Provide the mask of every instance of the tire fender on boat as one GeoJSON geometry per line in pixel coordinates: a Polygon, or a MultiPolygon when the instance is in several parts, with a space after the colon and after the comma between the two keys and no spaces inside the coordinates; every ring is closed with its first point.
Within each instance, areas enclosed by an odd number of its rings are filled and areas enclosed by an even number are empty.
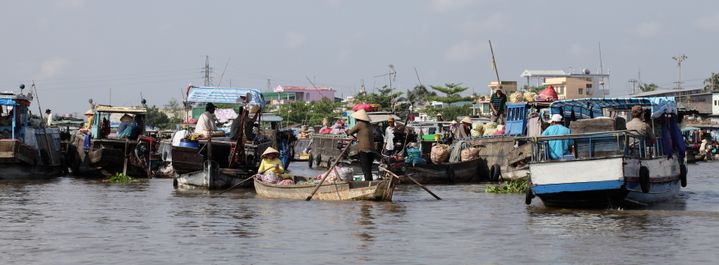
{"type": "Polygon", "coordinates": [[[687,173],[688,173],[686,165],[682,164],[680,166],[680,179],[681,187],[686,187],[687,185],[687,173]]]}
{"type": "Polygon", "coordinates": [[[530,205],[535,195],[533,193],[531,188],[529,188],[526,193],[525,198],[525,203],[526,205],[530,205]]]}
{"type": "Polygon", "coordinates": [[[639,182],[641,190],[644,193],[648,193],[650,190],[650,174],[649,169],[645,166],[641,166],[639,172],[639,182]]]}
{"type": "Polygon", "coordinates": [[[309,153],[308,162],[308,166],[310,169],[313,168],[313,162],[314,158],[312,154],[313,153],[309,153]]]}
{"type": "Polygon", "coordinates": [[[490,171],[490,175],[489,177],[491,181],[496,181],[500,180],[501,176],[501,167],[497,164],[495,164],[491,166],[490,171]]]}

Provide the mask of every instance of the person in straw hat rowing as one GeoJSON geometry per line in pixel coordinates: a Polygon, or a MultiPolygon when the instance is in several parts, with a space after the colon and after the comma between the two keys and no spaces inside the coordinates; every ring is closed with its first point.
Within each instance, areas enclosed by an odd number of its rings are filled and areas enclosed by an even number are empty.
{"type": "Polygon", "coordinates": [[[357,143],[357,147],[359,151],[360,164],[366,181],[370,181],[373,179],[371,170],[374,159],[373,136],[373,130],[368,114],[363,110],[359,110],[351,115],[357,120],[356,125],[346,132],[349,136],[356,135],[357,143]]]}

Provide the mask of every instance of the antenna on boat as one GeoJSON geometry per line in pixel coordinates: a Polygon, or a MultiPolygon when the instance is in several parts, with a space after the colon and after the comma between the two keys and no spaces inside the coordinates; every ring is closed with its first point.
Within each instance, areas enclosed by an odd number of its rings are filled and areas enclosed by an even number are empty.
{"type": "MultiPolygon", "coordinates": [[[[497,89],[501,89],[501,83],[496,64],[495,55],[494,57],[493,47],[490,39],[489,41],[489,45],[492,57],[492,66],[495,71],[497,82],[497,89]]],[[[491,94],[491,91],[490,92],[491,94]]]]}
{"type": "Polygon", "coordinates": [[[602,96],[603,98],[606,97],[606,92],[604,78],[603,67],[603,63],[601,47],[601,42],[598,42],[599,57],[600,69],[600,74],[602,75],[600,84],[602,88],[602,96]]]}
{"type": "Polygon", "coordinates": [[[225,72],[226,71],[231,59],[231,57],[229,57],[224,68],[217,85],[217,87],[220,87],[220,85],[223,79],[225,72]]]}

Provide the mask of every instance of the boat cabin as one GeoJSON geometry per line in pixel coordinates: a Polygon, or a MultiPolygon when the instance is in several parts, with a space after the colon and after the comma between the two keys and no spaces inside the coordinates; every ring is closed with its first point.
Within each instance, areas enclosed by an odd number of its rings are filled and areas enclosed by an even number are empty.
{"type": "Polygon", "coordinates": [[[17,94],[10,92],[0,92],[0,139],[24,139],[25,128],[29,125],[29,108],[32,98],[21,94],[17,94]]]}
{"type": "Polygon", "coordinates": [[[128,138],[131,140],[136,140],[138,136],[143,135],[145,131],[145,123],[147,111],[145,107],[118,107],[107,105],[96,105],[93,111],[94,115],[91,127],[91,134],[93,139],[117,139],[128,138]],[[126,133],[124,130],[131,126],[135,129],[130,133],[126,133]]]}

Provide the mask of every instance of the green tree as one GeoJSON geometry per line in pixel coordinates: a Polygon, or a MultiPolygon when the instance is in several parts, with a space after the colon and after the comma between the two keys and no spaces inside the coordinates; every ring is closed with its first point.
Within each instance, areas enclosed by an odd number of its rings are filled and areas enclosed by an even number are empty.
{"type": "Polygon", "coordinates": [[[171,124],[177,124],[182,122],[185,115],[184,107],[174,98],[173,98],[165,105],[164,106],[164,110],[168,113],[170,113],[169,122],[171,124]]]}
{"type": "Polygon", "coordinates": [[[457,116],[465,116],[471,113],[470,105],[468,104],[461,106],[450,106],[442,108],[430,107],[426,108],[425,111],[427,114],[434,117],[438,113],[442,115],[446,120],[456,119],[457,116]]]}
{"type": "Polygon", "coordinates": [[[383,86],[383,88],[377,90],[377,92],[369,93],[362,95],[363,94],[358,94],[355,96],[354,103],[360,103],[377,104],[380,106],[378,111],[391,111],[393,107],[394,103],[396,103],[398,98],[401,96],[402,92],[396,92],[392,89],[387,87],[388,86],[383,86]]]}
{"type": "Polygon", "coordinates": [[[431,88],[435,90],[444,94],[444,96],[436,96],[429,98],[432,100],[441,102],[449,104],[457,102],[466,101],[471,101],[471,98],[461,96],[460,94],[468,89],[468,87],[462,86],[461,83],[448,83],[443,86],[431,86],[431,88]]]}
{"type": "Polygon", "coordinates": [[[407,94],[407,98],[410,102],[417,103],[420,105],[422,105],[431,98],[437,96],[436,92],[432,91],[430,91],[423,85],[417,85],[412,89],[407,91],[406,96],[407,94]]]}
{"type": "Polygon", "coordinates": [[[655,91],[658,87],[656,84],[652,83],[643,83],[645,84],[640,84],[639,88],[642,92],[646,92],[655,91]]]}
{"type": "Polygon", "coordinates": [[[159,110],[159,108],[153,105],[153,106],[147,108],[146,118],[145,123],[146,126],[155,127],[161,129],[167,129],[171,128],[170,120],[167,115],[159,110]]]}
{"type": "Polygon", "coordinates": [[[278,113],[284,120],[284,124],[301,124],[314,125],[321,124],[322,119],[327,118],[332,118],[340,115],[342,103],[334,101],[326,98],[319,101],[313,102],[296,101],[286,104],[280,105],[278,109],[278,113]]]}
{"type": "Polygon", "coordinates": [[[719,92],[719,73],[714,73],[712,72],[708,78],[704,80],[704,90],[707,91],[715,92],[719,92]]]}

